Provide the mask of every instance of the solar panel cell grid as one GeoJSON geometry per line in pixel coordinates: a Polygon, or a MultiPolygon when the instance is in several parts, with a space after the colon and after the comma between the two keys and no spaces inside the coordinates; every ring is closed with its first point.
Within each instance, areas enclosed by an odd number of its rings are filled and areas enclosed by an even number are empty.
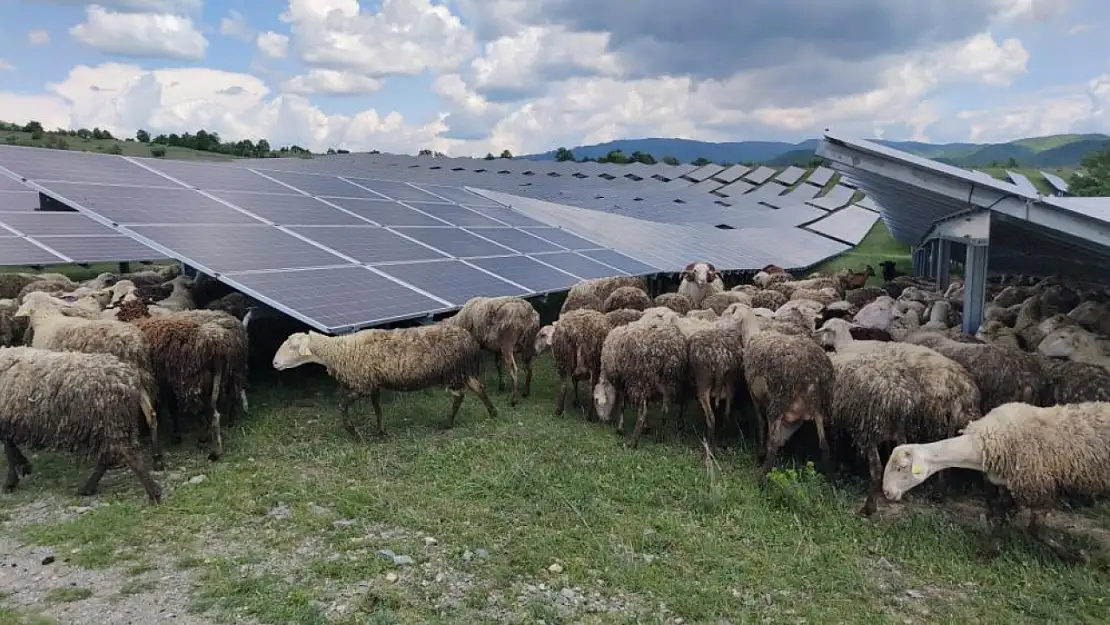
{"type": "Polygon", "coordinates": [[[362,227],[340,226],[315,226],[311,227],[293,227],[289,229],[326,247],[356,259],[362,263],[370,264],[439,259],[445,258],[445,256],[427,247],[386,229],[369,226],[362,227]]]}
{"type": "Polygon", "coordinates": [[[590,259],[574,253],[567,252],[539,255],[534,256],[536,259],[584,279],[607,277],[621,274],[613,269],[590,259]]]}
{"type": "Polygon", "coordinates": [[[557,228],[543,227],[545,228],[523,228],[527,231],[546,240],[571,250],[594,249],[601,247],[597,244],[577,236],[563,229],[557,228]]]}
{"type": "Polygon", "coordinates": [[[496,257],[475,259],[468,261],[473,264],[523,286],[535,292],[545,292],[568,288],[578,281],[577,277],[572,276],[525,256],[514,257],[496,257]]]}
{"type": "Polygon", "coordinates": [[[192,190],[182,188],[172,189],[160,188],[61,183],[48,183],[49,190],[72,202],[89,209],[120,224],[260,224],[256,219],[192,190]]]}
{"type": "Polygon", "coordinates": [[[346,260],[270,226],[260,224],[256,226],[234,225],[133,226],[131,230],[177,252],[195,263],[219,273],[262,270],[319,267],[347,264],[346,260]]]}
{"type": "Polygon", "coordinates": [[[135,159],[145,165],[160,171],[191,187],[206,190],[219,190],[268,193],[292,193],[287,187],[245,168],[230,167],[218,164],[202,164],[160,159],[135,159]]]}
{"type": "Polygon", "coordinates": [[[403,182],[381,180],[361,178],[348,178],[353,182],[370,189],[397,201],[442,202],[441,198],[403,182]]]}
{"type": "Polygon", "coordinates": [[[481,238],[458,228],[445,227],[441,228],[397,228],[397,232],[410,237],[457,258],[492,256],[512,254],[512,250],[481,238]]]}
{"type": "Polygon", "coordinates": [[[114,234],[107,236],[44,236],[34,237],[41,243],[79,263],[142,260],[155,260],[164,258],[165,254],[156,251],[127,236],[114,234]]]}
{"type": "Polygon", "coordinates": [[[464,205],[483,206],[499,206],[497,203],[479,195],[458,187],[444,186],[421,184],[415,185],[445,199],[464,205]]]}
{"type": "Polygon", "coordinates": [[[488,239],[522,253],[538,253],[558,251],[563,251],[563,248],[532,235],[522,230],[510,228],[469,228],[470,232],[488,239]]]}
{"type": "Polygon", "coordinates": [[[489,227],[505,225],[481,214],[453,204],[437,203],[407,202],[408,205],[417,210],[443,220],[455,226],[485,226],[489,227]]]}
{"type": "Polygon", "coordinates": [[[381,195],[334,176],[257,170],[263,174],[311,195],[326,197],[383,199],[381,195]]]}
{"type": "Polygon", "coordinates": [[[3,175],[0,175],[0,191],[11,191],[30,192],[31,189],[18,181],[3,175]]]}
{"type": "Polygon", "coordinates": [[[24,238],[13,236],[0,236],[0,266],[10,266],[40,264],[54,264],[66,262],[63,258],[49,252],[24,238]]]}
{"type": "Polygon", "coordinates": [[[36,192],[10,191],[0,191],[0,210],[9,211],[30,212],[38,209],[40,204],[39,194],[36,192]]]}
{"type": "Polygon", "coordinates": [[[266,194],[230,191],[211,191],[212,195],[250,212],[277,225],[350,225],[354,226],[367,225],[365,220],[328,205],[321,201],[308,196],[297,194],[266,194]]]}
{"type": "Polygon", "coordinates": [[[587,250],[579,253],[589,258],[633,275],[641,275],[657,273],[659,269],[646,264],[632,258],[611,250],[587,250]]]}
{"type": "Polygon", "coordinates": [[[445,226],[445,222],[390,200],[380,199],[375,200],[371,199],[329,198],[327,202],[334,204],[359,216],[385,226],[445,226]]]}
{"type": "Polygon", "coordinates": [[[410,263],[382,266],[380,270],[425,291],[459,306],[478,294],[489,297],[512,295],[522,295],[527,292],[498,278],[458,261],[452,260],[440,262],[410,263]]]}
{"type": "Polygon", "coordinates": [[[0,152],[0,165],[25,178],[35,181],[57,181],[150,186],[179,187],[177,184],[158,174],[116,156],[93,154],[75,151],[50,150],[34,148],[9,148],[0,152]]]}
{"type": "Polygon", "coordinates": [[[545,224],[525,215],[521,212],[505,208],[468,205],[467,208],[486,216],[512,226],[527,227],[545,227],[545,224]]]}
{"type": "Polygon", "coordinates": [[[32,236],[41,235],[114,235],[118,234],[115,230],[99,223],[79,213],[52,212],[42,211],[21,211],[19,212],[0,212],[0,222],[26,235],[32,236]]]}

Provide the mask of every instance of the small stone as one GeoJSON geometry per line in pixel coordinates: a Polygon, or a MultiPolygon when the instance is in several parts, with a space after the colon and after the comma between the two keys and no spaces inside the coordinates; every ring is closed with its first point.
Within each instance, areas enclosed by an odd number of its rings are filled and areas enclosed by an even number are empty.
{"type": "Polygon", "coordinates": [[[309,602],[309,606],[315,610],[322,612],[328,610],[328,605],[322,601],[314,600],[309,602]]]}
{"type": "Polygon", "coordinates": [[[203,482],[207,479],[205,474],[201,474],[192,477],[188,481],[189,484],[197,485],[203,482]]]}
{"type": "Polygon", "coordinates": [[[442,573],[438,573],[435,577],[436,584],[437,583],[442,583],[445,579],[445,575],[442,573]]]}
{"type": "Polygon", "coordinates": [[[570,588],[565,588],[561,590],[561,595],[566,598],[570,600],[575,599],[576,595],[575,591],[570,588]]]}
{"type": "Polygon", "coordinates": [[[401,566],[409,566],[415,563],[414,559],[407,555],[396,555],[393,560],[394,564],[401,566]]]}
{"type": "Polygon", "coordinates": [[[433,546],[438,544],[438,540],[431,536],[425,536],[424,541],[426,546],[433,546]]]}
{"type": "Polygon", "coordinates": [[[562,565],[558,563],[553,563],[548,567],[548,571],[554,574],[558,574],[562,573],[564,569],[562,565]]]}
{"type": "Polygon", "coordinates": [[[327,507],[320,506],[314,503],[309,503],[307,507],[309,513],[315,516],[321,517],[330,515],[330,511],[327,507]]]}
{"type": "Polygon", "coordinates": [[[287,505],[282,503],[267,511],[266,517],[281,520],[287,520],[292,518],[292,509],[287,505]]]}
{"type": "Polygon", "coordinates": [[[71,506],[66,509],[75,514],[84,514],[89,512],[93,510],[94,508],[90,506],[71,506]]]}
{"type": "Polygon", "coordinates": [[[475,556],[481,559],[489,558],[489,553],[485,548],[480,548],[475,551],[475,556]]]}
{"type": "Polygon", "coordinates": [[[470,550],[465,550],[462,555],[462,559],[467,562],[468,562],[473,558],[473,554],[470,550]]]}
{"type": "Polygon", "coordinates": [[[887,558],[881,556],[877,562],[878,566],[879,566],[887,570],[893,570],[894,568],[887,558]]]}
{"type": "Polygon", "coordinates": [[[387,549],[377,550],[376,554],[383,559],[390,561],[394,561],[397,555],[392,551],[387,549]]]}
{"type": "Polygon", "coordinates": [[[394,583],[398,581],[398,577],[395,573],[391,572],[386,574],[385,579],[388,583],[394,583]]]}
{"type": "Polygon", "coordinates": [[[51,555],[52,556],[46,556],[41,562],[42,565],[49,565],[55,562],[55,557],[51,555]]]}
{"type": "Polygon", "coordinates": [[[655,560],[657,556],[653,554],[643,554],[643,558],[644,562],[648,564],[652,564],[655,560]]]}
{"type": "Polygon", "coordinates": [[[924,597],[923,593],[917,590],[909,589],[904,592],[908,596],[915,599],[920,599],[924,597]]]}
{"type": "Polygon", "coordinates": [[[340,528],[344,528],[352,526],[356,523],[354,520],[348,519],[341,519],[335,521],[332,523],[333,527],[340,528]]]}
{"type": "Polygon", "coordinates": [[[674,619],[674,624],[677,625],[681,625],[684,623],[684,619],[681,617],[679,617],[674,619]]]}

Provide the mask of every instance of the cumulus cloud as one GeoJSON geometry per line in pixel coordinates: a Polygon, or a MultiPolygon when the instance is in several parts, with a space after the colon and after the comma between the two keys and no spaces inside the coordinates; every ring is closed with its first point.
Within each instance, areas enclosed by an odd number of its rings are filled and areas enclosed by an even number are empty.
{"type": "Polygon", "coordinates": [[[203,0],[97,0],[93,2],[89,0],[32,0],[37,2],[44,3],[67,5],[86,5],[95,4],[110,9],[126,12],[151,13],[199,14],[203,6],[203,0]]]}
{"type": "Polygon", "coordinates": [[[197,62],[204,57],[208,44],[207,39],[197,29],[192,19],[186,16],[158,13],[138,13],[116,12],[94,5],[87,8],[87,21],[71,28],[70,33],[75,39],[103,53],[135,57],[159,57],[197,62]]]}
{"type": "Polygon", "coordinates": [[[288,36],[271,31],[267,31],[258,35],[256,43],[257,47],[267,57],[276,59],[286,57],[290,40],[288,36]]]}
{"type": "Polygon", "coordinates": [[[352,73],[329,70],[314,69],[305,74],[294,77],[284,82],[281,87],[282,91],[300,95],[320,94],[338,96],[364,95],[378,91],[382,86],[382,81],[373,78],[352,73]]]}
{"type": "Polygon", "coordinates": [[[338,147],[354,150],[378,150],[413,153],[422,148],[444,151],[452,144],[438,136],[446,127],[439,117],[423,124],[410,124],[397,111],[383,114],[371,109],[352,115],[329,115],[303,97],[295,94],[272,94],[262,79],[246,74],[202,68],[167,69],[148,71],[132,64],[108,63],[94,67],[79,65],[61,82],[48,85],[50,95],[29,97],[0,93],[0,119],[19,121],[37,119],[49,127],[102,127],[124,137],[143,127],[153,133],[179,133],[203,128],[217,132],[228,139],[265,137],[277,145],[296,144],[316,150],[338,147]]]}
{"type": "Polygon", "coordinates": [[[246,42],[252,41],[255,37],[253,29],[243,15],[235,9],[229,11],[228,15],[222,18],[219,26],[221,34],[246,42]]]}
{"type": "Polygon", "coordinates": [[[50,35],[46,30],[40,29],[33,29],[28,32],[27,35],[28,42],[34,45],[44,45],[50,43],[50,35]]]}

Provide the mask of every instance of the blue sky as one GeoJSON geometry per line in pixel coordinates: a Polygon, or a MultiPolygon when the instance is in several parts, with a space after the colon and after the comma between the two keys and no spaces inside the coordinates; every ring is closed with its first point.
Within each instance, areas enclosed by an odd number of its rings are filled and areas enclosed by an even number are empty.
{"type": "Polygon", "coordinates": [[[801,140],[829,126],[864,136],[940,141],[995,140],[1058,132],[1110,130],[1101,102],[1110,96],[1110,5],[1086,0],[924,0],[911,4],[869,0],[751,0],[727,6],[715,0],[688,0],[681,15],[660,0],[615,0],[600,6],[590,0],[428,0],[247,2],[243,0],[100,0],[100,6],[78,0],[8,0],[0,10],[0,118],[19,122],[34,115],[49,125],[102,126],[131,134],[137,126],[167,132],[207,126],[226,136],[266,136],[276,143],[413,152],[425,147],[457,154],[481,154],[507,148],[519,153],[639,136],[678,136],[708,140],[801,140]],[[32,40],[32,31],[46,31],[50,41],[32,40]]]}

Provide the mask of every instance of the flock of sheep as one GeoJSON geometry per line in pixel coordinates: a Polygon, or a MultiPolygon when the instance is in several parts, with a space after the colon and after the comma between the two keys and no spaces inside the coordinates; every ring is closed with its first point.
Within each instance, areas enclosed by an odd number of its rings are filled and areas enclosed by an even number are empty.
{"type": "MultiPolygon", "coordinates": [[[[682,273],[677,292],[650,297],[642,278],[618,277],[582,281],[569,291],[556,321],[545,327],[531,303],[516,297],[473,297],[457,314],[434,324],[398,329],[371,329],[333,337],[310,331],[291,334],[272,356],[275,370],[320,363],[343,388],[339,407],[344,427],[355,439],[363,438],[348,411],[353,401],[368,396],[376,415],[376,435],[385,435],[380,392],[446,387],[454,396],[444,427],[451,428],[468,389],[482,401],[490,417],[498,416],[480,378],[481,351],[493,352],[501,391],[508,368],[512,405],[530,394],[533,360],[550,347],[561,386],[553,411],[562,416],[569,393],[586,414],[623,430],[626,406],[637,413],[630,442],[634,447],[648,427],[649,405],[659,403],[664,420],[677,403],[680,419],[688,398],[695,397],[704,419],[707,445],[715,447],[721,419],[741,419],[734,408],[739,392],[750,396],[763,473],[770,471],[780,450],[807,421],[814,425],[824,472],[835,472],[841,446],[850,444],[867,463],[871,481],[861,514],[875,513],[880,492],[893,501],[944,468],[972,469],[984,474],[993,551],[1005,520],[1019,506],[1034,512],[1028,530],[1068,558],[1077,556],[1041,534],[1043,512],[1065,497],[1097,497],[1110,486],[1110,341],[1110,292],[1070,285],[1056,279],[1006,278],[991,282],[985,323],[975,337],[961,333],[962,286],[958,281],[939,293],[931,282],[894,274],[888,263],[881,288],[864,286],[873,269],[796,279],[779,267],[767,266],[748,283],[726,290],[721,274],[709,263],[693,262],[682,273]],[[587,382],[593,400],[580,403],[578,383],[587,382]],[[894,446],[885,466],[880,451],[894,446]]],[[[8,464],[7,490],[32,470],[18,446],[52,447],[94,457],[98,465],[80,493],[92,493],[105,470],[123,463],[138,475],[152,502],[161,497],[138,444],[141,431],[149,432],[154,468],[162,467],[157,412],[165,412],[176,436],[182,416],[199,415],[207,422],[212,460],[222,454],[221,419],[246,410],[247,301],[235,292],[218,299],[200,297],[202,283],[159,269],[120,276],[104,275],[80,286],[58,275],[0,274],[0,340],[28,346],[0,348],[0,429],[8,464]]],[[[651,426],[661,440],[666,421],[651,426]]]]}

